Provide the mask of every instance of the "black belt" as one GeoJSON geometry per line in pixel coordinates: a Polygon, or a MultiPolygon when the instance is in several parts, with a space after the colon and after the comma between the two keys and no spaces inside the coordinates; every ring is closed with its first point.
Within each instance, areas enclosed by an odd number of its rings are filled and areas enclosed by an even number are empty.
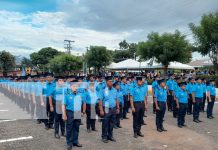
{"type": "Polygon", "coordinates": [[[79,113],[83,113],[81,111],[77,111],[67,110],[66,108],[66,112],[79,113]]]}
{"type": "Polygon", "coordinates": [[[167,102],[160,101],[156,101],[159,103],[165,103],[167,102]]]}
{"type": "Polygon", "coordinates": [[[140,103],[144,103],[144,101],[136,101],[134,102],[135,104],[140,103]]]}
{"type": "Polygon", "coordinates": [[[104,108],[105,109],[107,109],[112,110],[117,108],[115,107],[111,108],[105,107],[104,108]]]}

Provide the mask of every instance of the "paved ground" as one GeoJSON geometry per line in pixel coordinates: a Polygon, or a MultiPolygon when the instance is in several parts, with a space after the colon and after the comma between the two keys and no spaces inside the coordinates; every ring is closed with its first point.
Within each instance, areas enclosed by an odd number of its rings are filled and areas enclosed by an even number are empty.
{"type": "MultiPolygon", "coordinates": [[[[207,120],[205,114],[201,113],[201,119],[205,122],[198,124],[192,123],[192,117],[190,116],[187,117],[187,123],[188,127],[180,129],[176,126],[176,120],[172,118],[172,114],[167,112],[165,119],[165,126],[169,131],[165,133],[159,133],[154,129],[156,129],[154,119],[155,116],[151,113],[151,108],[148,113],[148,117],[144,119],[148,125],[142,127],[142,131],[146,136],[143,138],[134,139],[132,133],[132,119],[131,114],[129,114],[130,120],[123,120],[122,123],[123,128],[115,130],[114,136],[117,140],[117,143],[110,142],[104,145],[101,141],[100,134],[100,123],[97,123],[99,131],[97,132],[87,133],[83,124],[80,129],[80,141],[83,145],[82,149],[95,150],[99,149],[110,150],[120,149],[132,150],[130,149],[139,150],[163,150],[167,149],[172,150],[214,150],[218,150],[218,141],[217,143],[218,136],[218,105],[215,106],[214,114],[217,118],[213,120],[207,120]]],[[[65,139],[61,138],[60,140],[54,139],[53,134],[53,130],[46,131],[42,124],[38,125],[32,120],[27,119],[23,120],[12,120],[20,116],[29,117],[26,113],[21,110],[7,98],[0,94],[0,117],[4,120],[0,120],[0,150],[14,150],[12,149],[21,150],[60,150],[65,149],[65,139]],[[9,139],[19,138],[21,137],[30,137],[30,139],[22,139],[24,140],[15,139],[15,141],[3,141],[9,139]],[[9,119],[6,117],[10,117],[9,119]]]]}

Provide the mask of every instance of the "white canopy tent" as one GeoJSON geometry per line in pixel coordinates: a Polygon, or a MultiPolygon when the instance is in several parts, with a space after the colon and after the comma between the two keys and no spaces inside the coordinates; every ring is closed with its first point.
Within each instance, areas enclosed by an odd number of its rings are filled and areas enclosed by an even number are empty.
{"type": "Polygon", "coordinates": [[[132,59],[128,59],[123,61],[122,61],[118,63],[113,63],[106,68],[110,69],[139,69],[140,65],[141,64],[137,61],[132,59]]]}
{"type": "MultiPolygon", "coordinates": [[[[183,64],[179,62],[170,62],[169,67],[168,65],[168,69],[173,69],[188,70],[194,70],[194,67],[190,66],[186,64],[183,64]]],[[[154,65],[153,68],[160,69],[165,67],[161,64],[157,64],[159,65],[154,65]]]]}
{"type": "MultiPolygon", "coordinates": [[[[122,61],[118,63],[113,63],[106,68],[114,70],[116,69],[119,70],[137,69],[141,70],[139,69],[164,69],[164,66],[161,64],[154,61],[152,65],[149,64],[150,60],[142,62],[139,62],[135,60],[131,59],[127,59],[127,60],[122,61]]],[[[168,67],[169,69],[173,69],[190,70],[194,70],[194,67],[190,66],[186,64],[183,64],[179,62],[170,62],[170,65],[168,67]]]]}

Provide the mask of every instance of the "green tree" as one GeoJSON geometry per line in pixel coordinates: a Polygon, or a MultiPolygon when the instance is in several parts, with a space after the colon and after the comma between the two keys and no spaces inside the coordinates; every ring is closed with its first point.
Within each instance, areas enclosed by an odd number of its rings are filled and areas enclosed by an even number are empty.
{"type": "Polygon", "coordinates": [[[71,55],[66,54],[63,54],[56,56],[52,59],[50,60],[48,65],[47,65],[51,70],[53,72],[56,74],[61,75],[68,74],[68,75],[73,71],[80,70],[82,67],[82,61],[80,57],[78,57],[71,55]]]}
{"type": "Polygon", "coordinates": [[[31,67],[32,69],[33,65],[33,64],[31,60],[25,57],[21,60],[21,66],[27,67],[31,67]]]}
{"type": "Polygon", "coordinates": [[[7,73],[12,69],[14,68],[16,64],[15,62],[15,58],[10,52],[2,51],[0,53],[0,67],[3,73],[3,76],[7,76],[7,73]]]}
{"type": "Polygon", "coordinates": [[[112,59],[111,54],[111,52],[110,51],[105,48],[107,47],[101,46],[90,46],[90,50],[87,52],[85,57],[87,61],[88,67],[94,67],[95,69],[95,74],[97,70],[99,72],[102,67],[109,65],[112,59]]]}
{"type": "Polygon", "coordinates": [[[125,39],[123,42],[122,40],[119,44],[120,48],[120,50],[115,50],[113,53],[113,60],[114,62],[118,62],[128,59],[134,59],[134,58],[136,54],[137,48],[137,44],[135,43],[127,43],[125,39]]]}
{"type": "Polygon", "coordinates": [[[148,35],[148,40],[145,42],[139,42],[138,45],[138,49],[137,53],[139,54],[141,59],[146,60],[150,59],[155,60],[159,63],[162,63],[165,67],[165,71],[167,71],[168,66],[170,62],[175,61],[177,61],[183,63],[188,63],[191,59],[191,52],[192,48],[188,41],[186,39],[185,41],[185,36],[180,33],[180,32],[176,30],[175,33],[165,33],[161,35],[157,33],[152,33],[148,35]]]}
{"type": "Polygon", "coordinates": [[[113,61],[117,63],[118,62],[125,60],[131,57],[129,51],[125,50],[115,50],[113,53],[113,61]]]}
{"type": "Polygon", "coordinates": [[[218,73],[218,10],[217,12],[203,15],[200,22],[200,25],[196,26],[195,24],[191,23],[190,22],[189,26],[193,34],[196,41],[195,45],[196,47],[196,51],[197,51],[204,56],[208,55],[213,63],[214,65],[215,72],[218,73]]]}
{"type": "Polygon", "coordinates": [[[127,40],[124,40],[120,42],[119,45],[121,50],[123,50],[128,49],[129,45],[126,41],[127,40]]]}
{"type": "Polygon", "coordinates": [[[35,52],[31,54],[30,53],[30,58],[33,64],[37,66],[44,71],[44,66],[45,68],[46,64],[48,64],[50,60],[54,58],[56,56],[61,54],[62,53],[57,50],[50,47],[45,47],[47,48],[43,48],[37,52],[35,52]]]}

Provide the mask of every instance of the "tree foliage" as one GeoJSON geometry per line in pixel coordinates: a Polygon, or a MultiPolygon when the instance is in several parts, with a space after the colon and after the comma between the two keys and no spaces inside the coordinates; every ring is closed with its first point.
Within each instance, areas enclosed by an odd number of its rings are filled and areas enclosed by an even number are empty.
{"type": "Polygon", "coordinates": [[[137,48],[137,44],[135,43],[127,43],[125,39],[124,41],[123,41],[119,43],[120,49],[121,50],[115,50],[113,53],[113,61],[115,62],[119,62],[127,59],[131,59],[129,58],[133,59],[136,53],[137,48]]]}
{"type": "Polygon", "coordinates": [[[191,52],[192,48],[190,44],[189,44],[187,40],[185,40],[185,36],[180,33],[179,31],[175,31],[175,33],[165,33],[161,35],[157,33],[152,33],[148,35],[148,40],[145,42],[139,42],[138,45],[138,49],[137,53],[139,54],[141,59],[145,60],[154,59],[159,63],[161,63],[167,68],[170,62],[175,61],[177,61],[183,63],[187,63],[190,61],[191,57],[191,52]]]}
{"type": "Polygon", "coordinates": [[[129,45],[130,44],[125,41],[127,40],[124,40],[120,42],[119,45],[119,46],[121,50],[125,50],[128,49],[129,45]]]}
{"type": "Polygon", "coordinates": [[[45,65],[49,63],[49,61],[55,57],[56,56],[61,54],[62,53],[57,50],[50,47],[45,47],[47,48],[43,48],[37,52],[35,52],[31,54],[30,53],[30,58],[33,64],[40,67],[42,69],[45,65]]]}
{"type": "Polygon", "coordinates": [[[85,57],[87,61],[88,67],[94,67],[98,71],[103,67],[109,65],[112,59],[111,53],[110,51],[105,48],[107,47],[101,46],[90,46],[90,50],[87,52],[85,57]]]}
{"type": "Polygon", "coordinates": [[[15,60],[15,58],[10,52],[2,51],[0,53],[0,66],[4,76],[6,76],[9,71],[16,65],[15,60]]]}
{"type": "Polygon", "coordinates": [[[54,58],[50,60],[48,65],[47,65],[51,71],[55,73],[55,74],[62,75],[71,73],[73,71],[80,70],[82,67],[82,61],[80,57],[77,57],[72,55],[64,54],[60,54],[62,55],[58,55],[54,57],[54,58]]]}
{"type": "Polygon", "coordinates": [[[190,22],[189,26],[193,34],[196,41],[195,46],[196,46],[196,50],[204,56],[206,55],[210,55],[209,56],[214,65],[216,72],[218,72],[218,10],[217,12],[203,15],[200,22],[200,25],[196,26],[195,24],[191,23],[190,22]]]}
{"type": "Polygon", "coordinates": [[[32,69],[33,66],[32,61],[29,59],[25,57],[21,60],[21,66],[27,67],[31,67],[32,69]]]}

